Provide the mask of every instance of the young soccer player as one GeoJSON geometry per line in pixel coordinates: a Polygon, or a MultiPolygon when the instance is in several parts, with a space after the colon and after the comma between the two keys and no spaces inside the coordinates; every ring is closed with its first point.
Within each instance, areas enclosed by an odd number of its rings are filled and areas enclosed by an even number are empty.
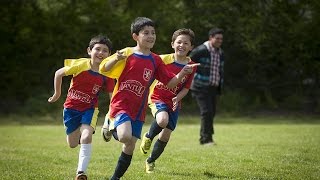
{"type": "MultiPolygon", "coordinates": [[[[185,77],[175,88],[169,88],[163,83],[156,81],[154,83],[151,87],[149,98],[149,106],[155,119],[152,123],[148,132],[143,135],[140,147],[140,151],[144,154],[147,154],[150,149],[150,147],[155,136],[159,134],[159,138],[155,143],[151,155],[146,159],[145,166],[146,173],[151,173],[154,171],[155,163],[162,153],[170,138],[172,132],[176,128],[181,100],[188,92],[196,69],[193,69],[193,72],[185,77]]],[[[192,29],[177,29],[173,34],[171,45],[174,50],[172,54],[161,55],[162,59],[170,71],[176,74],[180,72],[182,68],[188,64],[193,65],[197,65],[186,55],[192,50],[195,36],[192,29]]]]}
{"type": "Polygon", "coordinates": [[[184,78],[184,76],[192,72],[192,66],[186,66],[176,75],[168,71],[160,57],[150,50],[154,46],[156,38],[155,25],[151,19],[144,17],[137,17],[131,25],[131,31],[132,37],[138,44],[134,47],[128,47],[121,50],[104,60],[100,65],[100,73],[112,78],[116,78],[117,82],[111,100],[108,115],[110,123],[106,120],[102,130],[102,134],[105,140],[109,140],[111,132],[116,140],[120,141],[123,145],[121,154],[114,172],[111,178],[112,180],[119,179],[123,176],[130,164],[137,139],[141,137],[141,132],[145,117],[149,88],[155,78],[172,89],[174,87],[184,78]]]}
{"type": "Polygon", "coordinates": [[[114,80],[111,79],[99,74],[99,66],[102,60],[110,55],[111,47],[111,41],[105,36],[100,35],[92,38],[87,49],[88,54],[91,58],[89,59],[85,58],[77,59],[66,59],[64,63],[65,66],[56,71],[54,79],[54,94],[48,100],[48,102],[52,103],[58,100],[61,94],[62,77],[70,75],[73,75],[65,103],[64,104],[63,118],[67,136],[67,142],[70,148],[76,148],[80,142],[79,160],[75,180],[87,180],[86,171],[91,157],[92,145],[92,134],[94,133],[98,116],[98,94],[103,89],[110,93],[111,98],[111,93],[114,87],[114,80]]]}

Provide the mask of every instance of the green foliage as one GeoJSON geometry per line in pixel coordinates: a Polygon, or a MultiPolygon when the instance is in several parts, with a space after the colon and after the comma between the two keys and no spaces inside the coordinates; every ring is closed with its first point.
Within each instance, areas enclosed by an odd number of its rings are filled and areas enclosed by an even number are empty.
{"type": "MultiPolygon", "coordinates": [[[[288,97],[300,98],[292,103],[304,102],[309,98],[309,94],[314,94],[316,97],[311,108],[316,110],[320,103],[319,99],[320,83],[320,55],[319,51],[320,43],[320,5],[317,0],[303,1],[276,0],[270,1],[235,1],[227,0],[219,1],[201,0],[174,0],[161,2],[153,0],[147,2],[143,1],[121,0],[92,0],[88,1],[68,0],[51,0],[9,1],[1,1],[0,12],[0,37],[3,42],[0,46],[1,60],[2,64],[0,68],[2,80],[0,91],[2,98],[0,105],[2,113],[13,112],[29,103],[35,103],[41,101],[43,93],[51,91],[54,72],[62,66],[64,58],[77,58],[87,56],[86,49],[92,36],[100,33],[108,35],[114,44],[114,51],[127,46],[135,46],[130,34],[130,23],[136,16],[146,16],[155,20],[157,25],[157,42],[153,50],[159,54],[173,52],[170,45],[172,33],[179,28],[185,27],[194,30],[196,34],[196,45],[206,41],[209,28],[217,26],[225,29],[223,47],[226,57],[225,73],[227,89],[236,90],[235,94],[241,94],[244,102],[260,101],[258,106],[272,108],[290,108],[285,105],[288,97]],[[304,84],[305,80],[309,80],[310,84],[304,84]]],[[[226,106],[226,111],[230,111],[233,106],[226,106]]],[[[234,107],[235,111],[239,111],[238,107],[234,107]]],[[[298,103],[292,106],[299,107],[298,103]]]]}

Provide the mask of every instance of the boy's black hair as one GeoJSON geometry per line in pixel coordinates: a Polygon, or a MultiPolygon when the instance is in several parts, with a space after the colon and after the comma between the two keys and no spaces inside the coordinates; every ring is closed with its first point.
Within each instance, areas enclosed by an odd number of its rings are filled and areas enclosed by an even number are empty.
{"type": "Polygon", "coordinates": [[[110,52],[112,49],[112,43],[108,37],[100,34],[101,35],[94,36],[96,37],[91,38],[89,45],[90,50],[92,50],[92,48],[93,48],[95,44],[105,44],[109,49],[110,52]]]}
{"type": "Polygon", "coordinates": [[[209,32],[209,34],[208,32],[209,37],[214,36],[217,34],[223,34],[223,30],[219,28],[212,28],[209,32]]]}
{"type": "Polygon", "coordinates": [[[146,17],[138,17],[132,22],[131,27],[131,34],[135,33],[136,34],[138,35],[141,30],[146,26],[150,26],[155,27],[155,25],[154,21],[146,17]]]}
{"type": "Polygon", "coordinates": [[[191,45],[194,45],[195,38],[195,34],[194,33],[191,29],[182,28],[177,30],[173,33],[172,38],[172,42],[174,42],[180,34],[181,35],[188,35],[190,38],[191,45]]]}

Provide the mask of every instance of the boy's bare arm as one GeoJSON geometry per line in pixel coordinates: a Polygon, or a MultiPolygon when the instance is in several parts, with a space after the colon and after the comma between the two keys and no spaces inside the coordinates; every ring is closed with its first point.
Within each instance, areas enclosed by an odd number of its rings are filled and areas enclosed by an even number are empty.
{"type": "Polygon", "coordinates": [[[194,63],[196,64],[191,64],[185,65],[183,69],[173,78],[170,80],[168,84],[167,83],[168,88],[173,88],[180,82],[181,82],[185,75],[190,74],[192,73],[193,69],[193,67],[199,66],[201,64],[199,63],[194,63]]]}
{"type": "Polygon", "coordinates": [[[186,96],[189,91],[189,89],[183,88],[177,95],[177,96],[172,99],[173,105],[173,111],[175,111],[178,107],[179,102],[186,96]]]}
{"type": "Polygon", "coordinates": [[[63,68],[61,68],[55,72],[54,83],[54,93],[48,100],[48,102],[52,103],[58,100],[61,94],[62,77],[66,76],[65,75],[65,69],[63,68]]]}
{"type": "Polygon", "coordinates": [[[128,56],[123,55],[123,52],[118,51],[115,53],[117,53],[115,57],[114,55],[114,58],[106,62],[105,66],[104,64],[105,71],[107,71],[111,70],[114,65],[119,61],[124,59],[128,56]]]}

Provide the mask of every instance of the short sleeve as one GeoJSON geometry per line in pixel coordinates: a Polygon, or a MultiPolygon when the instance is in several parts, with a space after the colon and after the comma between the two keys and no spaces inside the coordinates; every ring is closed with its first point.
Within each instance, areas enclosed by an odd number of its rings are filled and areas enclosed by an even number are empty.
{"type": "Polygon", "coordinates": [[[77,75],[83,71],[90,69],[90,64],[89,66],[90,59],[86,58],[81,58],[79,59],[65,59],[64,62],[65,73],[68,77],[68,75],[72,75],[76,76],[77,75]]]}
{"type": "MultiPolygon", "coordinates": [[[[122,72],[125,67],[126,63],[126,58],[125,60],[121,60],[116,63],[109,71],[105,71],[105,64],[109,61],[113,59],[117,56],[117,53],[114,53],[114,54],[108,57],[102,61],[99,67],[99,72],[104,75],[110,78],[118,79],[120,76],[122,72]]],[[[120,52],[124,52],[124,55],[128,57],[128,56],[132,54],[133,52],[132,48],[125,48],[121,50],[120,51],[120,52]]]]}

